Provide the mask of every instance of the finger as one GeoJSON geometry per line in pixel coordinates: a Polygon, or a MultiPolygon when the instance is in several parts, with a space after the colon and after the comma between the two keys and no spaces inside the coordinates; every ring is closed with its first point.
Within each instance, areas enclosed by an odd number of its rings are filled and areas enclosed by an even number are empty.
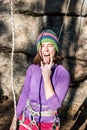
{"type": "Polygon", "coordinates": [[[51,67],[53,63],[53,59],[51,55],[50,61],[50,65],[51,67]]]}
{"type": "Polygon", "coordinates": [[[41,68],[43,68],[43,62],[41,60],[41,68]]]}

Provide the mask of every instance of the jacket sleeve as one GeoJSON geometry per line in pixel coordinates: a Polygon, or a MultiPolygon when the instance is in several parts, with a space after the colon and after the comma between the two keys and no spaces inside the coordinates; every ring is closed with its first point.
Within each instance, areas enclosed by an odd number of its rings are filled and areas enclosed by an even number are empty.
{"type": "Polygon", "coordinates": [[[26,72],[26,74],[25,78],[24,83],[21,94],[20,95],[16,109],[16,114],[18,118],[20,115],[21,115],[24,108],[26,104],[26,100],[28,99],[30,89],[31,75],[31,68],[30,66],[26,72]]]}
{"type": "Polygon", "coordinates": [[[54,85],[54,88],[55,94],[48,99],[47,101],[48,105],[50,108],[50,109],[55,110],[56,110],[56,109],[61,107],[62,103],[63,102],[68,90],[70,82],[70,77],[69,73],[65,68],[61,67],[60,68],[60,72],[54,76],[57,76],[55,77],[57,81],[55,82],[57,82],[55,87],[54,85]]]}

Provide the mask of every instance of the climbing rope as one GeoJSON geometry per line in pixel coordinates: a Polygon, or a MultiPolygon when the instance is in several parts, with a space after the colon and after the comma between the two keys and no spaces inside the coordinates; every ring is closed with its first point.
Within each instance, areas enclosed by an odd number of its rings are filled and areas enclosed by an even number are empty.
{"type": "MultiPolygon", "coordinates": [[[[11,84],[13,96],[14,104],[14,115],[16,118],[16,100],[14,86],[14,84],[13,81],[14,83],[13,78],[13,64],[14,50],[14,42],[15,44],[14,39],[15,32],[14,23],[14,14],[13,5],[13,1],[12,0],[10,1],[11,13],[11,21],[12,35],[12,47],[11,60],[11,84]]],[[[15,122],[15,127],[14,125],[15,130],[16,130],[16,120],[15,122]]]]}
{"type": "MultiPolygon", "coordinates": [[[[86,0],[83,0],[80,13],[79,25],[78,36],[79,34],[81,29],[81,25],[82,13],[83,9],[82,11],[85,1],[86,0]]],[[[70,4],[70,0],[69,0],[65,11],[65,16],[64,17],[66,18],[68,10],[70,4]]],[[[58,37],[58,41],[59,40],[64,26],[64,21],[61,26],[60,32],[58,37]]]]}
{"type": "MultiPolygon", "coordinates": [[[[83,7],[84,7],[85,0],[83,0],[82,5],[81,5],[81,9],[80,8],[79,27],[78,28],[80,29],[78,30],[78,37],[77,38],[78,38],[81,31],[82,23],[81,22],[82,21],[82,12],[83,12],[83,7]]],[[[78,39],[77,40],[78,40],[78,39]]]]}
{"type": "MultiPolygon", "coordinates": [[[[65,16],[64,17],[66,18],[68,10],[70,4],[70,0],[69,0],[65,11],[65,16]]],[[[60,32],[59,33],[58,40],[59,40],[64,26],[64,21],[61,26],[60,32]]]]}

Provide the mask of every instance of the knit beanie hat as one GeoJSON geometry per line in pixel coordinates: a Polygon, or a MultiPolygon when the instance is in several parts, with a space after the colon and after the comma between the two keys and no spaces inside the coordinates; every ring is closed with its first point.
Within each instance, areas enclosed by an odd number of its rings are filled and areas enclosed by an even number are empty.
{"type": "Polygon", "coordinates": [[[45,42],[49,42],[53,44],[57,52],[59,51],[58,44],[58,39],[56,33],[49,29],[47,29],[43,31],[38,37],[36,41],[37,48],[37,52],[38,51],[41,44],[45,42]]]}

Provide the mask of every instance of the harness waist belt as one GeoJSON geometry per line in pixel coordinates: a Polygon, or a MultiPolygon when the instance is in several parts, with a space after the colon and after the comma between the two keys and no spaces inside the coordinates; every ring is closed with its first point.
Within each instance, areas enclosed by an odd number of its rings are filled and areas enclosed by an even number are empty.
{"type": "Polygon", "coordinates": [[[52,116],[53,115],[53,111],[50,110],[46,111],[37,112],[33,110],[30,110],[32,115],[34,114],[38,116],[41,116],[39,115],[44,116],[52,116]]]}
{"type": "Polygon", "coordinates": [[[43,111],[39,112],[37,112],[34,110],[33,109],[31,105],[30,104],[29,99],[27,102],[26,108],[28,108],[28,110],[29,110],[31,114],[35,116],[36,115],[37,116],[41,116],[39,115],[44,116],[52,116],[54,111],[50,110],[43,111]]]}

